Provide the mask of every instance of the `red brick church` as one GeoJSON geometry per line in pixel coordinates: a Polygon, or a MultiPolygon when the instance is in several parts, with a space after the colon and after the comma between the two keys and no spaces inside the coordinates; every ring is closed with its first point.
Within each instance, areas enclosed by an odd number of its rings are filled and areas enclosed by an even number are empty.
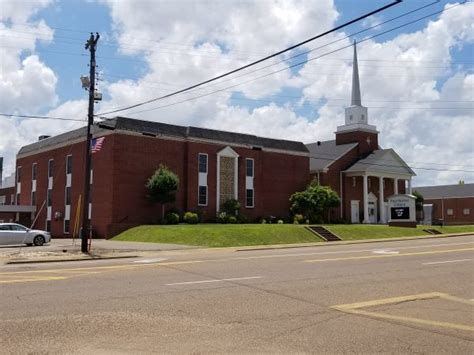
{"type": "MultiPolygon", "coordinates": [[[[161,164],[165,164],[179,176],[180,186],[174,207],[182,211],[199,211],[203,221],[214,221],[222,203],[231,197],[240,201],[242,214],[252,222],[262,217],[274,216],[285,217],[289,215],[289,198],[292,193],[303,190],[312,178],[331,187],[341,196],[341,207],[333,211],[332,218],[354,223],[387,223],[387,196],[411,190],[411,179],[415,174],[393,149],[381,149],[378,142],[378,132],[375,126],[369,124],[368,109],[362,106],[356,50],[354,45],[352,103],[345,111],[345,124],[337,127],[335,140],[319,142],[306,145],[300,142],[265,138],[252,135],[144,121],[121,117],[94,124],[93,138],[103,138],[101,149],[94,153],[91,172],[92,190],[90,199],[91,221],[96,237],[110,237],[132,226],[157,222],[161,209],[146,198],[145,182],[161,164]]],[[[83,192],[84,170],[84,155],[86,132],[85,127],[52,137],[40,137],[39,141],[21,148],[16,161],[15,207],[0,206],[0,216],[15,216],[16,221],[33,217],[34,227],[51,231],[53,236],[71,236],[78,213],[79,197],[83,192]]]]}
{"type": "Polygon", "coordinates": [[[334,140],[313,143],[307,145],[310,155],[310,175],[322,185],[326,185],[337,191],[341,199],[341,208],[334,212],[333,217],[353,223],[386,223],[388,219],[387,197],[392,195],[406,192],[411,193],[411,178],[416,174],[393,149],[383,149],[379,146],[378,133],[375,126],[369,124],[368,108],[362,106],[356,47],[354,43],[354,51],[351,106],[345,109],[345,124],[337,127],[334,140]]]}

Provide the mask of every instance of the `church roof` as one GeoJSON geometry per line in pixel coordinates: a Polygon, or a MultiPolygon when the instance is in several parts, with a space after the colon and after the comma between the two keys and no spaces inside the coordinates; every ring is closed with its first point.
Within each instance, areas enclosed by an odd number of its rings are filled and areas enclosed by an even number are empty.
{"type": "MultiPolygon", "coordinates": [[[[263,148],[304,153],[308,152],[307,148],[302,142],[279,139],[275,139],[246,134],[195,127],[188,127],[157,122],[134,119],[123,117],[117,117],[112,119],[97,123],[91,128],[94,135],[100,134],[106,130],[119,130],[135,132],[144,134],[163,135],[186,139],[190,138],[211,140],[231,144],[239,144],[251,147],[263,148]]],[[[19,155],[30,153],[43,149],[48,149],[60,144],[68,143],[72,141],[86,136],[86,126],[78,129],[61,134],[24,146],[19,151],[19,155]]]]}
{"type": "Polygon", "coordinates": [[[311,143],[306,145],[310,153],[310,171],[313,172],[321,171],[329,167],[334,162],[339,159],[352,149],[357,147],[358,143],[352,143],[340,145],[336,145],[336,140],[330,140],[332,141],[327,141],[311,143]]]}
{"type": "Polygon", "coordinates": [[[474,184],[473,183],[469,184],[444,185],[434,186],[425,186],[412,188],[422,194],[425,200],[427,199],[450,198],[455,198],[474,197],[474,184]]]}
{"type": "Polygon", "coordinates": [[[393,149],[382,149],[374,151],[365,158],[358,161],[345,171],[349,173],[354,172],[364,172],[383,173],[401,175],[416,176],[414,172],[393,149]]]}

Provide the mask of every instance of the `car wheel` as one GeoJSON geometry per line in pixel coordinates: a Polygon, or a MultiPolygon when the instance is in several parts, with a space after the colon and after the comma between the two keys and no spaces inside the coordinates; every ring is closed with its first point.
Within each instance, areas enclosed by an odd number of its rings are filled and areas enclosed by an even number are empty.
{"type": "Polygon", "coordinates": [[[45,242],[45,238],[43,236],[39,235],[40,236],[36,236],[33,241],[35,246],[42,246],[45,242]]]}

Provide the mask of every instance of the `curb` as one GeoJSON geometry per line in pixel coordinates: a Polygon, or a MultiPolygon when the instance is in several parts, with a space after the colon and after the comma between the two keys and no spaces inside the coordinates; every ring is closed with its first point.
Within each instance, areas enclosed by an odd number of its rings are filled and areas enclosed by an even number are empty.
{"type": "Polygon", "coordinates": [[[52,263],[65,262],[82,261],[105,260],[122,259],[131,258],[135,258],[139,256],[135,255],[127,255],[125,256],[109,256],[87,257],[83,258],[61,259],[42,259],[24,260],[20,260],[16,261],[14,260],[6,262],[5,264],[21,264],[44,263],[52,263]]]}
{"type": "Polygon", "coordinates": [[[413,237],[384,238],[373,239],[351,240],[345,241],[323,242],[303,244],[293,245],[281,245],[259,246],[246,248],[236,249],[235,252],[250,251],[272,250],[277,249],[288,249],[310,247],[322,247],[335,246],[357,244],[363,244],[385,242],[391,242],[413,240],[435,239],[455,237],[460,237],[465,236],[474,235],[471,231],[467,233],[458,233],[438,235],[417,236],[413,237]]]}

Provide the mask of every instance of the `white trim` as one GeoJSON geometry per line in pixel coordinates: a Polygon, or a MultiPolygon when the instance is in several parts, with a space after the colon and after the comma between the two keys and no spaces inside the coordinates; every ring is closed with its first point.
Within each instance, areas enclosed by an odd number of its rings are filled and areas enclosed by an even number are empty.
{"type": "Polygon", "coordinates": [[[238,201],[238,161],[239,155],[229,146],[227,146],[221,150],[217,154],[217,169],[216,187],[217,185],[216,192],[216,213],[219,213],[220,207],[220,157],[227,157],[234,158],[234,198],[238,201]]]}
{"type": "Polygon", "coordinates": [[[252,158],[245,158],[245,179],[246,177],[245,184],[245,207],[248,208],[254,208],[255,206],[255,191],[254,187],[255,167],[255,160],[252,158]],[[252,205],[248,205],[247,202],[247,190],[251,190],[252,192],[252,205]],[[247,175],[247,161],[251,161],[252,163],[252,175],[250,176],[247,175]]]}
{"type": "Polygon", "coordinates": [[[209,160],[209,155],[206,153],[200,153],[199,151],[198,156],[198,206],[208,206],[208,197],[209,193],[208,184],[209,160]],[[205,204],[201,204],[200,201],[200,187],[205,187],[206,189],[206,200],[205,204]],[[206,172],[201,172],[200,169],[200,159],[201,155],[206,157],[206,172]]]}

